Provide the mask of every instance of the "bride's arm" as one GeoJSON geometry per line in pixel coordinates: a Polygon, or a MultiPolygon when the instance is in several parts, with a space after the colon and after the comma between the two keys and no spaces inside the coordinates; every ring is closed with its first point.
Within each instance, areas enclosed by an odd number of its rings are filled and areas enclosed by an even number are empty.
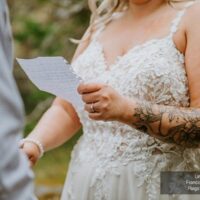
{"type": "MultiPolygon", "coordinates": [[[[183,108],[172,106],[159,105],[148,102],[142,101],[130,101],[129,106],[127,106],[127,110],[123,113],[126,113],[120,121],[125,123],[133,127],[165,142],[170,143],[175,143],[187,147],[191,147],[191,148],[200,146],[200,108],[183,108]]],[[[199,96],[199,102],[200,100],[200,94],[199,96]]]]}
{"type": "Polygon", "coordinates": [[[38,140],[42,145],[43,146],[45,151],[47,151],[54,148],[59,146],[68,140],[81,128],[81,124],[78,117],[76,112],[72,105],[68,102],[58,97],[56,97],[51,106],[44,114],[34,129],[28,136],[27,138],[32,139],[38,140]]]}
{"type": "Polygon", "coordinates": [[[41,153],[41,149],[38,147],[41,145],[35,144],[37,143],[41,144],[45,150],[43,151],[47,151],[54,148],[59,146],[68,140],[81,128],[81,124],[78,117],[76,112],[73,107],[70,103],[57,97],[56,97],[51,106],[44,114],[41,118],[36,126],[33,130],[27,137],[25,141],[21,147],[27,156],[30,162],[31,167],[32,166],[36,163],[39,158],[41,153]],[[34,143],[31,141],[36,141],[36,143],[34,143]]]}

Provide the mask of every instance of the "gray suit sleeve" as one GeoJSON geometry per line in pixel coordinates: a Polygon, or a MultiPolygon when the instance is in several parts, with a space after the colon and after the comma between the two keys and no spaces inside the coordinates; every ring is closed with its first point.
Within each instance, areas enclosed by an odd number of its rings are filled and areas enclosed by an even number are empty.
{"type": "Polygon", "coordinates": [[[31,200],[36,199],[33,195],[33,185],[32,181],[33,177],[33,173],[28,165],[28,161],[25,155],[19,150],[18,146],[18,142],[21,137],[21,133],[23,128],[23,108],[21,100],[18,93],[14,79],[12,73],[12,40],[9,21],[8,14],[7,6],[5,0],[0,0],[0,200],[31,200]]]}

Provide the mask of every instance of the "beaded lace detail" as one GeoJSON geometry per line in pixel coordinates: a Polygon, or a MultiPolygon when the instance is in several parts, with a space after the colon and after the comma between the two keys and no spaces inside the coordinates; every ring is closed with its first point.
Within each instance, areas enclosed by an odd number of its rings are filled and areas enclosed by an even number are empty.
{"type": "MultiPolygon", "coordinates": [[[[77,112],[83,125],[83,134],[75,146],[71,155],[71,174],[76,173],[81,167],[82,163],[90,163],[94,170],[94,174],[92,178],[91,185],[95,191],[93,200],[108,200],[109,185],[105,175],[108,173],[119,175],[121,167],[133,161],[137,163],[135,167],[132,172],[138,177],[138,187],[146,183],[147,187],[148,200],[158,200],[157,194],[160,174],[153,173],[154,169],[158,167],[159,171],[168,169],[171,170],[195,170],[198,166],[198,151],[184,148],[174,144],[167,144],[148,135],[119,122],[114,121],[110,122],[96,121],[89,119],[86,111],[79,109],[77,112]],[[163,153],[159,154],[153,154],[156,147],[163,153]]],[[[188,107],[189,105],[188,85],[184,62],[184,55],[178,51],[173,41],[173,34],[177,31],[178,25],[185,10],[181,10],[172,24],[170,34],[160,39],[154,39],[146,42],[133,48],[123,56],[118,58],[109,70],[106,70],[106,65],[101,44],[94,38],[86,49],[72,64],[74,71],[86,81],[102,82],[110,85],[122,95],[133,98],[150,101],[159,104],[188,107]]],[[[69,189],[69,195],[72,199],[76,199],[73,190],[73,177],[69,189]]]]}

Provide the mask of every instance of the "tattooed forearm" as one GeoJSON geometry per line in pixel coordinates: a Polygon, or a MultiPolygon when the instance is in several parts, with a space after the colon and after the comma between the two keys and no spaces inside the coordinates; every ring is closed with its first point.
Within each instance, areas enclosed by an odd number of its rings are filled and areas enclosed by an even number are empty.
{"type": "Polygon", "coordinates": [[[172,106],[167,106],[152,104],[148,102],[137,102],[135,107],[131,125],[135,128],[148,134],[161,140],[165,142],[171,143],[175,143],[189,148],[195,148],[200,146],[200,109],[188,108],[180,108],[172,106]]]}

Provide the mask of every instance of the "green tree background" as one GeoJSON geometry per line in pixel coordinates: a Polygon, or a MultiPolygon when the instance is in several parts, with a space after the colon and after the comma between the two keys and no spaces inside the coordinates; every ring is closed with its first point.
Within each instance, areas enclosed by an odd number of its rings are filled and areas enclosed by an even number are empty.
{"type": "MultiPolygon", "coordinates": [[[[90,13],[87,5],[87,1],[79,0],[16,0],[18,1],[8,0],[9,6],[15,46],[15,57],[26,58],[31,58],[39,56],[63,56],[70,62],[76,47],[76,45],[69,41],[69,38],[80,38],[87,27],[88,26],[90,13]]],[[[74,144],[82,133],[80,130],[72,139],[62,146],[56,149],[46,153],[44,157],[40,160],[34,168],[36,188],[36,193],[40,196],[39,199],[59,199],[59,194],[65,179],[70,158],[70,154],[74,144]],[[60,188],[60,189],[54,191],[52,188],[60,188]]],[[[26,135],[32,130],[41,116],[51,104],[54,97],[44,92],[39,91],[28,79],[15,61],[14,72],[20,92],[24,102],[26,114],[26,123],[24,133],[26,135]]]]}

